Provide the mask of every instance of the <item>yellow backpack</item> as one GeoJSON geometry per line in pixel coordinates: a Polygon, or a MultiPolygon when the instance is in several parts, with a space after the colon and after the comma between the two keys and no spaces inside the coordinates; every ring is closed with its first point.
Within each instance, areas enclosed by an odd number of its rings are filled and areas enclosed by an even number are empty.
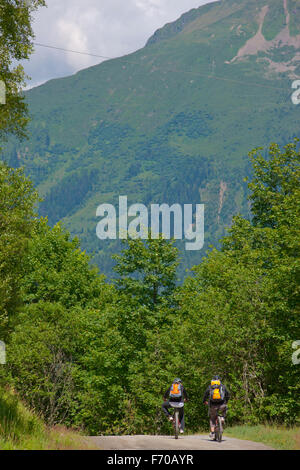
{"type": "Polygon", "coordinates": [[[225,398],[225,391],[224,387],[221,383],[220,380],[213,380],[211,381],[210,392],[210,401],[213,403],[223,402],[225,398]]]}

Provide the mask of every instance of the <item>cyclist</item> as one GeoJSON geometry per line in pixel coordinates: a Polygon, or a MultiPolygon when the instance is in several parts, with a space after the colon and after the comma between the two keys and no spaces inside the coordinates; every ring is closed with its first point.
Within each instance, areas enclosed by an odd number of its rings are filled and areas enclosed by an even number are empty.
{"type": "Polygon", "coordinates": [[[210,430],[210,435],[209,437],[213,439],[215,436],[215,424],[218,412],[219,410],[222,414],[223,423],[226,416],[227,410],[227,403],[230,398],[230,394],[228,390],[224,384],[222,384],[221,378],[216,374],[212,379],[210,384],[207,388],[204,395],[203,399],[203,403],[209,406],[210,430]]]}
{"type": "MultiPolygon", "coordinates": [[[[173,421],[173,417],[170,413],[168,409],[172,407],[172,402],[177,402],[183,403],[188,400],[188,396],[186,391],[182,384],[181,378],[176,378],[168,389],[164,395],[164,402],[162,405],[162,409],[164,413],[170,421],[173,421]]],[[[184,431],[184,405],[179,409],[180,431],[181,435],[184,431]]]]}

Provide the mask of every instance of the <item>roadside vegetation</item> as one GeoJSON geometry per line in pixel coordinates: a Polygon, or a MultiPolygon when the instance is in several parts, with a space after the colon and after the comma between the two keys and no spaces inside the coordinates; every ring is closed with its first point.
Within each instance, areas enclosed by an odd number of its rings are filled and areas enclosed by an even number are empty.
{"type": "Polygon", "coordinates": [[[249,440],[256,442],[260,442],[269,446],[275,449],[286,450],[300,450],[300,427],[295,427],[287,428],[283,426],[269,425],[257,425],[255,426],[244,425],[240,426],[236,426],[226,429],[226,436],[233,437],[240,439],[249,440]]]}
{"type": "Polygon", "coordinates": [[[71,449],[80,450],[88,450],[92,448],[77,431],[71,431],[62,426],[50,428],[45,425],[42,419],[33,412],[29,410],[11,390],[0,389],[0,450],[67,450],[71,449]]]}

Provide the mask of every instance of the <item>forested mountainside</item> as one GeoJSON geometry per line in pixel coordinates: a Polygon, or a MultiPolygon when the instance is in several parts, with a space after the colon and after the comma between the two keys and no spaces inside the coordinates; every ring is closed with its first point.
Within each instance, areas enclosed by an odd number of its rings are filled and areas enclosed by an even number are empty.
{"type": "Polygon", "coordinates": [[[237,211],[248,216],[247,186],[242,179],[251,172],[247,153],[255,146],[268,147],[273,140],[282,146],[299,134],[300,107],[292,103],[292,84],[300,75],[300,4],[295,0],[223,0],[194,9],[156,32],[143,48],[130,55],[107,61],[66,78],[52,80],[26,93],[32,119],[29,140],[20,144],[10,140],[5,151],[5,160],[14,167],[24,166],[26,173],[34,182],[44,200],[40,205],[40,215],[48,215],[51,225],[62,220],[72,235],[78,235],[82,247],[92,254],[102,272],[110,273],[112,265],[111,255],[117,248],[119,242],[101,241],[96,237],[96,207],[105,202],[118,206],[118,195],[128,195],[128,204],[142,203],[148,206],[152,203],[205,203],[205,246],[203,250],[186,252],[181,244],[183,261],[181,271],[199,262],[209,244],[217,242],[237,211]]]}

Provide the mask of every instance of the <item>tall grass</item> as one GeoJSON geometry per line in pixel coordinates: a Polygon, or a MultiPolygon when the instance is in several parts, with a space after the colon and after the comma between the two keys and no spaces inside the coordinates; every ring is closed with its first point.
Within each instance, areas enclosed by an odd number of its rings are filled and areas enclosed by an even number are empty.
{"type": "Polygon", "coordinates": [[[0,450],[40,450],[87,449],[91,448],[78,433],[72,432],[61,426],[48,429],[40,418],[26,408],[12,391],[0,389],[0,450]]]}
{"type": "Polygon", "coordinates": [[[288,428],[283,426],[267,425],[257,425],[253,426],[249,425],[242,425],[225,429],[225,434],[230,437],[234,437],[239,439],[250,440],[256,442],[260,442],[276,449],[287,450],[300,450],[300,430],[299,426],[292,428],[288,428]]]}

